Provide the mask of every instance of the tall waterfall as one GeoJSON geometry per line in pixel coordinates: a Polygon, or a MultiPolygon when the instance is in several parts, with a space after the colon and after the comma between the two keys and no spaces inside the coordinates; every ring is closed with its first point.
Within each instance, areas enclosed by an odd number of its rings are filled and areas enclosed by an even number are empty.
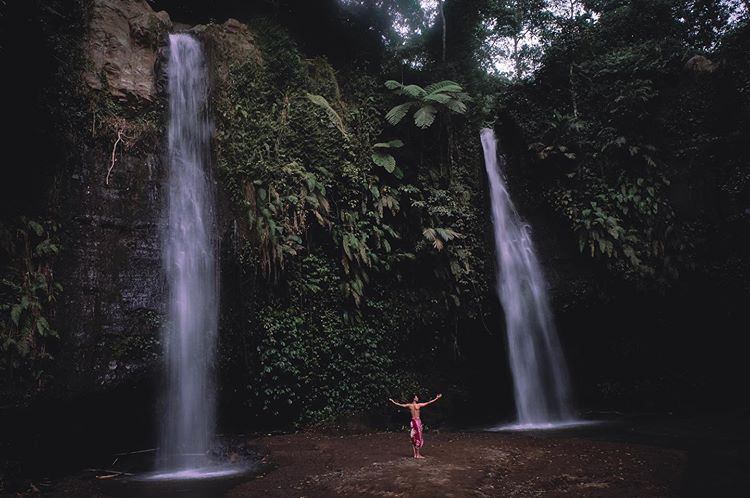
{"type": "Polygon", "coordinates": [[[509,356],[514,386],[518,428],[546,427],[571,421],[573,417],[570,401],[569,379],[565,362],[553,321],[546,289],[546,284],[529,233],[529,226],[522,222],[511,200],[499,168],[505,162],[501,159],[498,165],[497,142],[493,129],[482,129],[481,137],[490,189],[497,265],[496,289],[505,313],[509,356]]]}
{"type": "Polygon", "coordinates": [[[162,470],[175,471],[203,467],[208,464],[208,452],[214,438],[215,400],[213,381],[213,366],[218,323],[218,289],[217,242],[213,184],[210,168],[210,126],[208,108],[208,72],[201,45],[192,36],[185,34],[171,34],[169,38],[168,87],[169,105],[167,202],[162,252],[168,287],[168,320],[164,330],[167,362],[166,401],[159,460],[162,470]]]}

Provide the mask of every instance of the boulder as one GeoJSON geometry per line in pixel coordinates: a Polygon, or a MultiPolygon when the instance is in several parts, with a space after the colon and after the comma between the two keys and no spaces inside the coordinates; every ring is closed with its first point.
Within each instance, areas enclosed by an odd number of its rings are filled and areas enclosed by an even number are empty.
{"type": "Polygon", "coordinates": [[[214,73],[220,81],[224,81],[228,74],[230,65],[245,62],[249,60],[259,65],[263,64],[262,55],[254,36],[246,24],[231,18],[221,25],[215,24],[204,26],[196,26],[193,30],[203,40],[214,73]]]}
{"type": "Polygon", "coordinates": [[[152,101],[156,98],[155,64],[157,57],[157,49],[162,39],[171,28],[171,20],[166,12],[154,12],[145,0],[94,0],[88,34],[85,43],[85,52],[89,62],[85,71],[84,78],[89,87],[99,90],[107,89],[112,97],[122,100],[139,100],[152,101]]]}

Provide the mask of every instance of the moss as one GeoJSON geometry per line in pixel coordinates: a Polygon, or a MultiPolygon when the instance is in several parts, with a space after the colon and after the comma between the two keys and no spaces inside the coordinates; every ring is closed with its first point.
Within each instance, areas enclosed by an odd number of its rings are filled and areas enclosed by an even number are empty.
{"type": "Polygon", "coordinates": [[[310,93],[321,95],[330,101],[338,104],[342,103],[341,91],[338,84],[336,72],[330,64],[323,58],[314,58],[304,60],[306,70],[309,89],[310,93]]]}
{"type": "Polygon", "coordinates": [[[120,135],[122,139],[123,147],[130,152],[142,156],[148,153],[153,153],[159,150],[161,141],[165,111],[165,102],[160,98],[153,102],[127,102],[113,97],[105,78],[102,78],[103,86],[101,90],[89,89],[87,97],[88,107],[87,119],[92,137],[103,147],[110,148],[120,135]]]}

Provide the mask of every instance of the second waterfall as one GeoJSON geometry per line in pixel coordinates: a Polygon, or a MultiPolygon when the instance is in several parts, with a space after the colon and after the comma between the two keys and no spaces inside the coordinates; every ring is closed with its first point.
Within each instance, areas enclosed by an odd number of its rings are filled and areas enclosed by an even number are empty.
{"type": "Polygon", "coordinates": [[[490,191],[497,265],[496,287],[505,315],[510,365],[513,379],[517,418],[516,428],[544,428],[572,421],[573,414],[570,402],[570,390],[567,369],[553,321],[544,278],[529,233],[529,227],[522,222],[511,200],[499,169],[496,137],[492,129],[482,129],[481,138],[490,191]]]}

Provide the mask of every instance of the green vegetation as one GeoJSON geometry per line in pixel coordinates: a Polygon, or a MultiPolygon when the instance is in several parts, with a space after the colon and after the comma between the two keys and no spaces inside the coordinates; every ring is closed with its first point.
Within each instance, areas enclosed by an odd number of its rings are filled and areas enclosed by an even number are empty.
{"type": "MultiPolygon", "coordinates": [[[[447,0],[427,9],[415,0],[325,1],[306,24],[318,31],[308,34],[285,18],[303,10],[305,2],[277,1],[272,8],[253,6],[232,16],[249,21],[254,56],[240,61],[232,51],[208,54],[222,67],[214,74],[215,165],[219,195],[222,259],[221,364],[223,396],[278,425],[319,423],[368,407],[385,398],[448,385],[467,396],[485,395],[486,379],[503,376],[501,311],[493,291],[494,265],[479,128],[493,125],[508,163],[504,173],[522,218],[529,219],[551,287],[562,337],[580,379],[591,373],[589,398],[613,400],[632,379],[631,364],[645,365],[649,353],[660,366],[675,341],[660,329],[673,322],[684,302],[711,303],[713,314],[729,330],[745,308],[748,275],[749,138],[750,50],[746,3],[711,0],[447,0]],[[624,381],[585,368],[607,348],[623,363],[624,381]],[[655,320],[612,320],[612,315],[633,315],[650,303],[661,315],[655,320]],[[318,34],[322,24],[341,27],[341,40],[327,44],[318,34]]],[[[45,213],[34,218],[55,220],[55,181],[70,172],[61,165],[80,164],[82,151],[96,149],[105,160],[100,180],[118,182],[117,150],[135,157],[160,150],[164,103],[117,102],[107,93],[81,90],[79,44],[86,8],[73,15],[46,14],[46,22],[77,23],[76,35],[44,41],[36,51],[73,64],[38,64],[46,71],[42,99],[21,130],[34,130],[36,143],[53,145],[34,150],[21,182],[3,182],[40,205],[13,206],[13,220],[25,213],[45,213]]],[[[3,349],[2,372],[7,377],[43,378],[55,340],[54,302],[59,292],[51,272],[57,245],[53,223],[7,222],[3,231],[4,270],[0,301],[3,349]]],[[[113,342],[116,359],[153,355],[152,339],[138,336],[113,342]]],[[[653,375],[644,365],[643,378],[676,378],[688,368],[673,360],[653,375]]],[[[197,31],[199,36],[215,36],[223,27],[214,24],[197,31]]],[[[211,18],[211,7],[196,7],[190,16],[211,18]]],[[[68,25],[43,25],[40,29],[63,34],[68,25]]],[[[508,410],[511,399],[501,399],[497,411],[508,410]]]]}
{"type": "Polygon", "coordinates": [[[45,378],[45,366],[52,357],[48,349],[58,334],[50,323],[55,299],[62,290],[62,286],[54,280],[52,265],[60,249],[56,235],[57,227],[54,223],[33,221],[22,217],[12,226],[0,225],[0,248],[2,259],[8,263],[1,271],[0,290],[0,369],[9,386],[15,381],[25,386],[31,383],[32,389],[42,388],[45,378]]]}
{"type": "MultiPolygon", "coordinates": [[[[726,52],[714,31],[712,39],[696,38],[691,25],[680,21],[681,2],[631,2],[602,6],[595,23],[590,9],[557,21],[559,32],[549,36],[550,44],[533,79],[507,86],[499,119],[519,125],[532,155],[533,168],[550,206],[567,220],[570,230],[576,234],[582,254],[605,262],[614,277],[668,286],[693,262],[690,247],[694,233],[675,211],[676,191],[674,184],[684,185],[686,173],[701,167],[724,171],[734,177],[748,157],[729,136],[722,139],[724,123],[715,122],[714,110],[727,106],[747,107],[747,97],[742,95],[741,84],[728,93],[718,94],[727,75],[701,73],[686,65],[687,60],[713,49],[720,60],[726,52]],[[714,140],[725,140],[725,146],[739,153],[725,163],[702,155],[714,140]]],[[[708,2],[700,5],[715,8],[713,21],[726,30],[726,18],[717,2],[708,2]]],[[[747,30],[746,25],[736,25],[737,34],[747,30]]]]}
{"type": "MultiPolygon", "coordinates": [[[[442,161],[427,153],[418,162],[401,153],[405,141],[393,138],[385,117],[387,100],[377,80],[357,70],[340,76],[322,59],[304,60],[282,30],[265,22],[254,26],[265,63],[239,61],[231,67],[217,99],[217,156],[220,180],[232,201],[232,213],[236,224],[235,259],[243,275],[235,292],[254,295],[227,316],[235,341],[249,336],[252,350],[228,360],[255,366],[247,373],[252,407],[299,421],[323,421],[345,407],[365,406],[407,386],[415,387],[414,373],[397,368],[432,349],[430,345],[402,350],[396,347],[441,321],[441,308],[447,304],[455,309],[467,285],[482,285],[478,277],[467,281],[472,256],[465,245],[461,218],[482,219],[476,211],[468,208],[469,193],[462,189],[418,187],[419,177],[432,174],[438,184],[442,161]],[[406,282],[417,260],[428,269],[432,282],[406,282]],[[432,296],[410,311],[404,303],[420,303],[424,294],[432,296]],[[403,318],[411,314],[415,323],[410,327],[403,318]],[[248,288],[261,285],[266,293],[248,288]]],[[[434,119],[438,107],[463,114],[468,96],[456,82],[444,81],[418,92],[425,104],[417,112],[434,119]]],[[[403,139],[426,140],[406,132],[403,139]]],[[[436,326],[455,329],[456,323],[436,326]]]]}
{"type": "Polygon", "coordinates": [[[414,124],[421,129],[429,128],[434,121],[439,109],[443,108],[449,111],[461,114],[465,113],[467,109],[465,102],[469,100],[469,96],[458,83],[446,80],[435,83],[423,88],[418,85],[405,85],[393,80],[388,80],[384,85],[397,95],[406,97],[412,100],[394,107],[386,114],[385,119],[392,125],[396,125],[407,115],[411,108],[418,107],[414,114],[414,124]]]}
{"type": "MultiPolygon", "coordinates": [[[[398,377],[416,380],[426,373],[440,379],[434,360],[441,357],[444,371],[459,367],[462,347],[489,327],[498,328],[491,264],[478,128],[492,122],[509,152],[511,187],[523,213],[529,207],[547,220],[536,228],[553,230],[576,269],[593,264],[598,276],[621,289],[642,289],[644,298],[673,288],[705,262],[709,220],[686,205],[681,189],[705,167],[719,171],[731,205],[740,206],[747,193],[742,132],[727,134],[719,116],[728,109],[734,122],[747,122],[736,109],[747,109],[747,70],[742,53],[744,20],[730,25],[725,11],[707,8],[702,13],[713,31],[696,32],[685,16],[690,2],[507,2],[486,0],[469,6],[445,3],[446,40],[438,27],[390,54],[382,74],[370,75],[355,66],[335,70],[323,59],[306,60],[282,30],[266,22],[254,25],[265,63],[241,62],[232,67],[218,102],[218,156],[222,182],[232,200],[236,229],[234,262],[240,270],[236,292],[251,297],[233,307],[226,319],[232,326],[232,342],[242,340],[247,350],[226,360],[245,366],[252,407],[300,422],[321,421],[370,402],[390,390],[397,390],[396,365],[411,365],[398,377]],[[706,58],[700,71],[686,62],[696,54],[706,58]],[[485,71],[502,56],[510,69],[485,71]]],[[[581,281],[560,287],[556,305],[566,307],[577,302],[581,281]]],[[[386,1],[387,15],[395,18],[415,6],[386,1]]]]}

